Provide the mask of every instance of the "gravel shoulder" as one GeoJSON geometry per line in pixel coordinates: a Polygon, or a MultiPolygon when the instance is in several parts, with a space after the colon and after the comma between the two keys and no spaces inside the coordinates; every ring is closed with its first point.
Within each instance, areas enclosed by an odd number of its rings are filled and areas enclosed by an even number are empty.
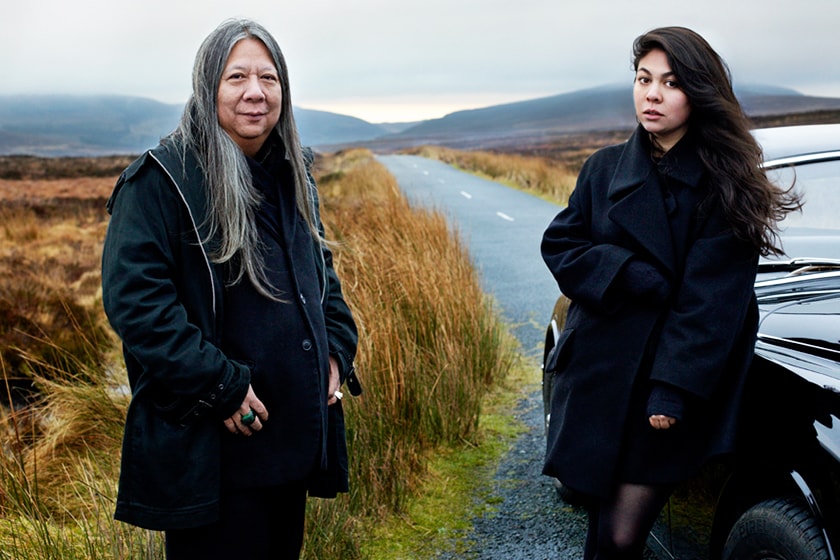
{"type": "Polygon", "coordinates": [[[545,445],[542,411],[541,393],[537,389],[518,403],[514,414],[526,427],[500,463],[491,482],[493,486],[489,495],[480,497],[486,502],[492,503],[492,507],[485,508],[485,513],[473,519],[473,530],[460,538],[457,548],[458,553],[443,553],[435,557],[439,560],[469,559],[474,560],[568,560],[582,558],[587,516],[583,509],[567,505],[559,499],[550,478],[540,474],[545,445]]]}

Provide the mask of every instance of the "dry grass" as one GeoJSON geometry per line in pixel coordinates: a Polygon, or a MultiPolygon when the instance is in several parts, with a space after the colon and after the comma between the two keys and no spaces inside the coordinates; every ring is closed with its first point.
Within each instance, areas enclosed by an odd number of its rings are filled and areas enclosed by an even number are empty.
{"type": "Polygon", "coordinates": [[[459,168],[560,203],[565,204],[575,184],[577,171],[564,163],[544,157],[535,157],[483,151],[463,151],[435,146],[421,146],[407,151],[410,153],[445,162],[459,168]]]}
{"type": "MultiPolygon", "coordinates": [[[[503,329],[481,291],[465,250],[440,214],[412,209],[400,194],[392,178],[366,151],[349,151],[319,161],[324,223],[335,244],[335,259],[347,298],[359,322],[361,338],[357,367],[366,391],[360,399],[346,399],[353,492],[332,501],[310,500],[304,558],[362,558],[361,544],[381,516],[401,513],[424,475],[427,461],[441,446],[456,446],[475,441],[482,397],[496,381],[504,378],[514,356],[503,329]]],[[[0,363],[14,407],[0,414],[0,558],[162,558],[161,537],[111,520],[118,473],[119,446],[128,399],[118,345],[106,329],[100,302],[99,263],[107,221],[103,200],[115,179],[102,180],[100,190],[59,181],[0,182],[6,193],[25,188],[0,205],[0,314],[0,363]],[[28,383],[24,400],[15,393],[22,378],[28,383]]]]}
{"type": "Polygon", "coordinates": [[[361,331],[357,368],[366,390],[362,398],[347,401],[353,489],[349,501],[312,503],[312,516],[327,542],[307,540],[307,547],[332,551],[323,558],[357,553],[349,541],[343,549],[327,528],[331,527],[357,542],[365,537],[356,528],[386,515],[403,512],[408,500],[413,496],[431,454],[442,446],[460,445],[475,439],[482,398],[495,382],[505,378],[514,353],[480,286],[464,247],[441,214],[412,208],[400,193],[392,176],[365,151],[342,152],[320,165],[319,182],[324,200],[324,220],[331,238],[339,240],[336,264],[361,331]]]}
{"type": "Polygon", "coordinates": [[[0,156],[0,179],[21,180],[38,180],[47,179],[52,180],[74,178],[107,178],[113,186],[113,178],[117,177],[123,169],[136,159],[132,156],[121,156],[93,157],[49,158],[30,156],[0,156]]]}
{"type": "Polygon", "coordinates": [[[50,375],[50,368],[77,376],[101,364],[103,344],[110,339],[100,308],[100,254],[106,226],[106,216],[103,199],[95,198],[86,200],[71,200],[58,202],[53,199],[6,202],[0,204],[0,336],[0,355],[4,361],[6,378],[10,380],[16,389],[25,393],[35,374],[50,375]]]}

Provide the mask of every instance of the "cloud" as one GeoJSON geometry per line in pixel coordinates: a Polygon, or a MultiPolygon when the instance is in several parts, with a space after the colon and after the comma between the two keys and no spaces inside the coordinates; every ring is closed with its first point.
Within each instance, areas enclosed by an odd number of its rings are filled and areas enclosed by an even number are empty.
{"type": "Polygon", "coordinates": [[[295,102],[304,106],[417,106],[427,99],[430,106],[478,106],[491,99],[525,99],[630,79],[630,47],[635,36],[659,25],[685,25],[701,32],[729,63],[737,82],[765,83],[840,97],[840,69],[828,58],[840,50],[840,36],[835,29],[840,17],[840,4],[834,0],[812,0],[798,3],[795,10],[768,9],[765,0],[707,0],[700,9],[695,0],[674,0],[642,4],[620,0],[579,2],[536,0],[425,0],[378,0],[285,2],[245,0],[235,3],[210,0],[197,4],[155,0],[134,1],[116,0],[48,0],[15,4],[14,15],[0,21],[0,66],[4,73],[0,93],[115,93],[150,97],[169,102],[184,102],[189,94],[192,60],[202,39],[226,17],[250,17],[264,24],[276,36],[288,60],[295,102]]]}

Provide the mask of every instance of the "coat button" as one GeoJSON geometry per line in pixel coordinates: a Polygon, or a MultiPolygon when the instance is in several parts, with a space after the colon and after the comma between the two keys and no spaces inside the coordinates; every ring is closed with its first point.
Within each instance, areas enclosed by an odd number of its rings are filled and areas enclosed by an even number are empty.
{"type": "Polygon", "coordinates": [[[302,349],[305,351],[310,351],[312,348],[312,343],[309,339],[305,339],[302,343],[302,349]]]}

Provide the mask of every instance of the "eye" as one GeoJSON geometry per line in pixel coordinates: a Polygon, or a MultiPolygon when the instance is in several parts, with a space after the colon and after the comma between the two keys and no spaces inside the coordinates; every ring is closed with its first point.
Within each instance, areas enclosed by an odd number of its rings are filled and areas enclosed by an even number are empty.
{"type": "Polygon", "coordinates": [[[650,83],[650,78],[646,76],[642,75],[641,75],[637,77],[637,81],[638,83],[646,85],[646,84],[650,83]]]}
{"type": "Polygon", "coordinates": [[[679,89],[679,83],[674,79],[669,79],[665,81],[665,84],[670,88],[679,89]]]}

